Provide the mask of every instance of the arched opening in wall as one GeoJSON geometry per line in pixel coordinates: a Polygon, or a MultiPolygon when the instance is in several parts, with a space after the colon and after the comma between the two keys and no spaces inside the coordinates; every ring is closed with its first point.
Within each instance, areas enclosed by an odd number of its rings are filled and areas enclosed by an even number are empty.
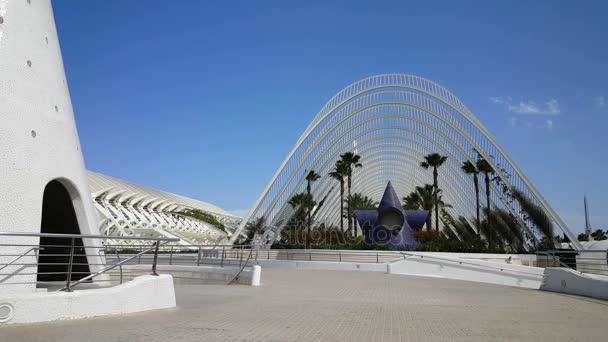
{"type": "MultiPolygon", "coordinates": [[[[60,234],[81,234],[71,196],[65,186],[59,180],[53,180],[46,185],[43,196],[41,226],[41,233],[60,234]]],[[[72,241],[68,238],[40,237],[40,244],[39,261],[37,282],[56,281],[66,281],[72,241]]],[[[90,270],[81,238],[74,238],[74,251],[71,280],[78,280],[90,274],[90,270]]]]}

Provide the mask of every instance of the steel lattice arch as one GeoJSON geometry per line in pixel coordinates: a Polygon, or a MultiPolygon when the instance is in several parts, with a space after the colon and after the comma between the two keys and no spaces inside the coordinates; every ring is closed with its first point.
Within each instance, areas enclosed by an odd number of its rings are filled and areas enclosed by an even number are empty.
{"type": "Polygon", "coordinates": [[[335,180],[327,176],[342,153],[353,151],[360,155],[363,166],[353,171],[353,193],[360,192],[378,201],[388,181],[392,182],[399,196],[404,196],[414,190],[415,186],[433,182],[431,172],[418,166],[425,155],[436,152],[448,157],[447,161],[440,169],[440,187],[443,191],[443,198],[453,206],[447,210],[454,216],[463,216],[474,221],[476,207],[473,180],[461,170],[462,162],[468,160],[474,163],[479,156],[485,158],[495,170],[495,179],[492,183],[491,195],[494,205],[507,210],[516,217],[524,229],[530,245],[537,242],[541,237],[522,213],[519,203],[508,198],[508,189],[518,189],[545,210],[556,226],[580,249],[577,239],[516,164],[498,144],[474,114],[453,94],[445,88],[425,78],[404,74],[384,74],[366,78],[350,85],[331,98],[314,118],[281,165],[231,239],[236,239],[242,229],[259,217],[264,217],[268,225],[265,236],[268,247],[294,212],[288,202],[294,194],[304,191],[306,170],[314,170],[324,177],[314,183],[312,193],[316,199],[328,198],[315,216],[315,222],[338,226],[340,218],[339,199],[339,186],[335,180]]]}

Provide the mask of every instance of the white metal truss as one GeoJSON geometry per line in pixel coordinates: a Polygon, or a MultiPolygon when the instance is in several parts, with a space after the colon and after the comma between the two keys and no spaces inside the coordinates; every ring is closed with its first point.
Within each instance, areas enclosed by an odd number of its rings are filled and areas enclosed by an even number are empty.
{"type": "Polygon", "coordinates": [[[525,229],[529,244],[539,241],[540,234],[522,212],[518,202],[511,199],[510,189],[518,189],[543,208],[559,229],[569,237],[577,249],[581,248],[576,238],[557,214],[471,111],[454,95],[442,86],[421,77],[403,74],[385,74],[366,78],[350,85],[331,98],[314,118],[261,194],[247,216],[238,227],[229,242],[234,241],[248,223],[263,216],[269,226],[280,229],[294,212],[287,202],[292,196],[305,188],[305,171],[313,169],[323,177],[313,185],[313,196],[317,199],[328,197],[316,216],[316,220],[331,225],[340,225],[339,192],[336,188],[336,181],[327,176],[342,152],[353,151],[360,155],[363,168],[354,170],[352,190],[379,200],[388,181],[392,182],[398,194],[405,197],[415,186],[432,182],[431,173],[419,167],[424,155],[435,152],[448,156],[448,161],[440,169],[439,181],[446,200],[453,206],[449,211],[454,216],[463,216],[471,222],[475,211],[475,197],[472,178],[461,171],[462,161],[476,162],[478,154],[489,162],[494,169],[496,178],[492,183],[492,200],[495,206],[505,209],[515,216],[525,229]]]}
{"type": "MultiPolygon", "coordinates": [[[[229,234],[235,231],[243,219],[233,215],[213,205],[200,201],[134,184],[119,179],[88,171],[88,177],[94,203],[100,218],[99,229],[102,234],[120,236],[154,236],[175,237],[179,238],[182,245],[200,244],[211,245],[227,239],[229,234]],[[221,230],[209,223],[179,213],[185,209],[198,209],[213,216],[224,225],[228,233],[221,230]]],[[[120,240],[120,244],[127,244],[132,240],[120,240]]]]}

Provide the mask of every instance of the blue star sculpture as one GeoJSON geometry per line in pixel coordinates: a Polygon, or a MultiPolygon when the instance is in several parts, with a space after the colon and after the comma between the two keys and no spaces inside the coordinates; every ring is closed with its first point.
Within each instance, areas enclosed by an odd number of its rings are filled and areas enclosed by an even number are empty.
{"type": "Polygon", "coordinates": [[[366,245],[387,244],[395,248],[406,246],[411,247],[415,247],[418,243],[416,239],[411,235],[412,231],[420,230],[424,225],[428,216],[429,212],[425,210],[404,210],[397,195],[389,181],[386,188],[381,201],[377,209],[369,210],[356,210],[353,212],[359,224],[363,231],[366,245]]]}

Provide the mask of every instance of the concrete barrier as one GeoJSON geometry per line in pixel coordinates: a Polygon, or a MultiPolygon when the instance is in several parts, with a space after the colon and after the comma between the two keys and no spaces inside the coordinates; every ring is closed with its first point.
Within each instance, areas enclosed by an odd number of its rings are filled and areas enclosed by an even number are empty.
{"type": "Polygon", "coordinates": [[[263,267],[274,268],[309,269],[383,272],[391,274],[397,274],[434,277],[470,281],[537,289],[539,289],[543,275],[543,269],[541,268],[484,261],[432,255],[428,253],[420,253],[421,255],[409,255],[404,259],[386,263],[377,263],[328,262],[314,261],[272,260],[257,260],[263,267]]]}
{"type": "Polygon", "coordinates": [[[601,299],[608,300],[608,276],[586,274],[574,270],[562,268],[546,268],[544,271],[544,279],[540,288],[541,290],[555,292],[584,296],[601,299]]]}
{"type": "Polygon", "coordinates": [[[386,272],[386,263],[367,263],[345,262],[315,261],[276,260],[258,260],[258,262],[261,266],[269,268],[281,268],[321,270],[336,270],[359,271],[367,271],[386,272]]]}
{"type": "Polygon", "coordinates": [[[428,255],[409,255],[406,259],[393,262],[387,266],[387,273],[396,274],[422,276],[453,279],[478,282],[537,289],[540,287],[543,275],[543,269],[535,267],[498,263],[488,261],[470,260],[466,260],[459,258],[439,257],[435,257],[428,255]]]}
{"type": "Polygon", "coordinates": [[[0,294],[0,324],[30,323],[91,317],[118,314],[124,314],[159,309],[172,308],[176,306],[173,278],[169,275],[152,276],[148,275],[138,277],[131,281],[114,287],[84,290],[80,290],[76,287],[74,292],[47,292],[11,295],[6,297],[0,294]]]}
{"type": "MultiPolygon", "coordinates": [[[[157,272],[164,274],[171,274],[177,284],[185,283],[192,284],[196,284],[196,280],[200,280],[199,283],[222,284],[227,284],[236,276],[240,269],[238,266],[225,266],[225,267],[205,265],[197,266],[175,265],[157,265],[157,272]]],[[[258,286],[253,284],[256,276],[261,277],[261,267],[259,273],[255,275],[255,266],[251,268],[243,270],[236,281],[238,284],[247,285],[251,285],[258,286]]],[[[150,265],[126,265],[122,268],[128,276],[124,276],[127,280],[135,272],[140,272],[143,274],[149,273],[150,265]]],[[[118,274],[114,272],[114,277],[118,274]]],[[[259,286],[260,279],[257,280],[259,286]]]]}
{"type": "Polygon", "coordinates": [[[261,280],[261,266],[259,265],[255,265],[252,267],[251,282],[251,286],[260,286],[261,280]]]}

